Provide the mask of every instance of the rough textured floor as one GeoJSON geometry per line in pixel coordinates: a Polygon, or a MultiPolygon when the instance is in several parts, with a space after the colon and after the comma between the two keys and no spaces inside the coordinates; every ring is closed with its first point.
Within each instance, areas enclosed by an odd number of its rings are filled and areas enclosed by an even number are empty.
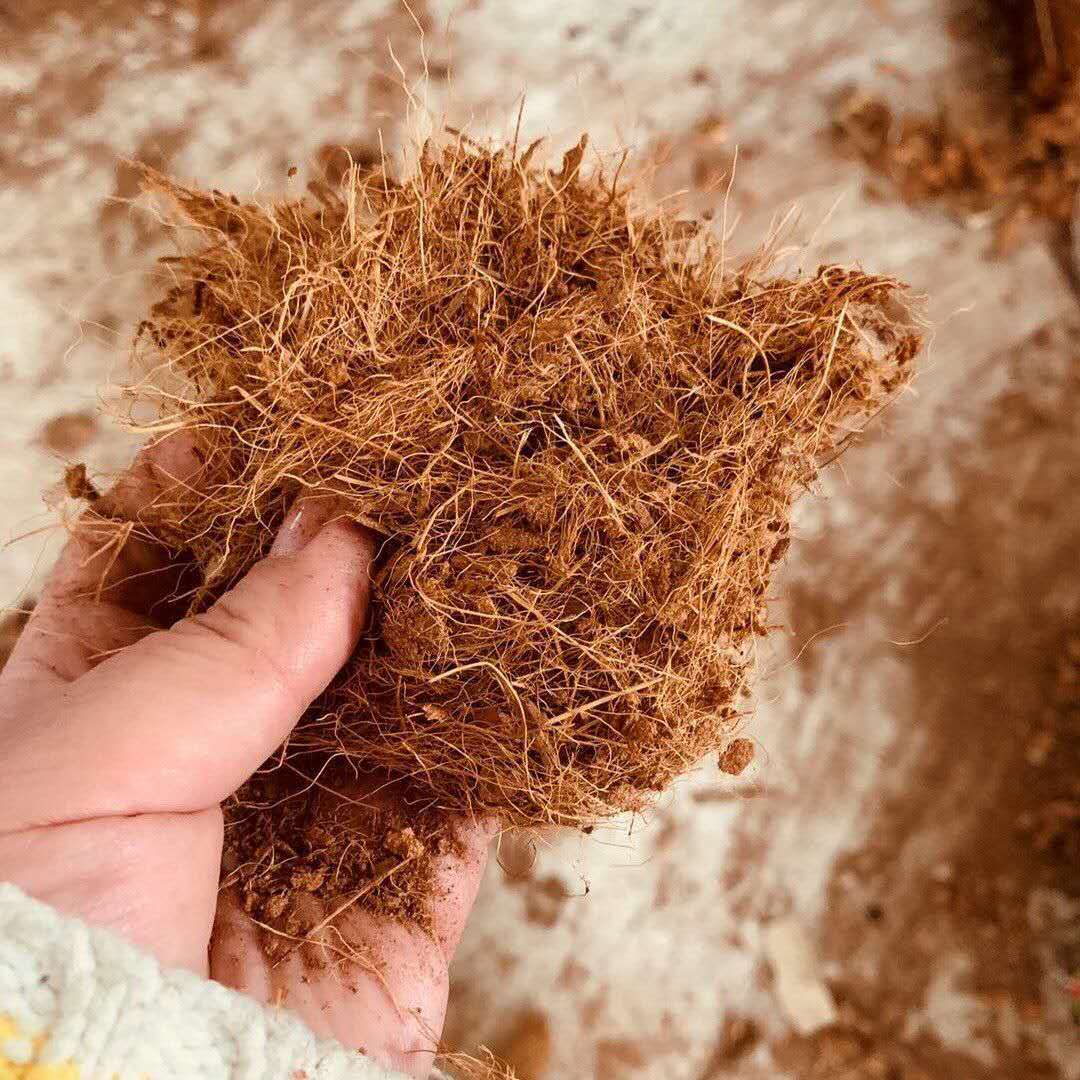
{"type": "MultiPolygon", "coordinates": [[[[73,459],[105,472],[123,464],[131,445],[92,413],[147,297],[147,268],[165,243],[152,217],[136,206],[131,157],[226,189],[280,191],[340,162],[335,145],[363,154],[403,137],[401,77],[419,78],[427,54],[429,107],[476,134],[509,132],[523,91],[525,135],[551,134],[556,152],[586,129],[599,147],[631,146],[660,197],[685,187],[690,207],[724,216],[723,196],[705,191],[740,156],[727,213],[734,250],[750,245],[797,202],[796,261],[853,260],[904,277],[929,295],[936,339],[919,386],[826,481],[829,498],[805,503],[774,610],[789,629],[767,645],[752,734],[761,750],[751,773],[735,781],[704,765],[643,821],[616,823],[587,837],[506,838],[457,961],[448,1038],[463,1049],[482,1041],[506,1053],[525,1078],[999,1078],[1080,1077],[1080,1050],[1067,985],[1080,971],[1080,883],[1068,842],[1078,811],[1077,701],[1080,696],[1080,490],[1069,476],[1080,440],[1080,314],[1050,250],[1035,242],[992,262],[986,226],[867,195],[860,166],[838,158],[823,135],[830,94],[850,81],[879,87],[901,106],[983,88],[978,63],[947,31],[963,4],[922,0],[689,0],[649,4],[620,0],[415,0],[284,0],[280,3],[0,3],[0,532],[13,538],[49,523],[40,495],[73,459]]],[[[0,551],[0,604],[24,605],[48,545],[40,534],[0,551]]]]}

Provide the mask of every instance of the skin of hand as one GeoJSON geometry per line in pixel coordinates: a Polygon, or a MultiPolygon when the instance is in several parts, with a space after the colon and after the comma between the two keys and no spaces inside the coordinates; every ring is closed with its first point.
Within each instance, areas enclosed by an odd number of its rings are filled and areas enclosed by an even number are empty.
{"type": "Polygon", "coordinates": [[[304,499],[292,507],[268,556],[205,613],[177,620],[168,608],[179,574],[158,549],[132,536],[118,540],[114,518],[129,520],[200,467],[188,445],[173,437],[144,452],[117,486],[80,519],[0,679],[0,877],[63,912],[118,933],[170,966],[185,967],[262,1000],[290,1008],[313,1029],[411,1075],[428,1074],[445,1015],[449,963],[476,895],[494,826],[470,820],[457,826],[463,855],[440,857],[432,932],[346,911],[332,929],[366,964],[341,965],[317,946],[303,946],[272,967],[264,958],[259,933],[233,896],[218,890],[224,821],[220,804],[271,755],[351,654],[366,622],[372,549],[370,535],[352,522],[334,518],[330,499],[304,499]]]}

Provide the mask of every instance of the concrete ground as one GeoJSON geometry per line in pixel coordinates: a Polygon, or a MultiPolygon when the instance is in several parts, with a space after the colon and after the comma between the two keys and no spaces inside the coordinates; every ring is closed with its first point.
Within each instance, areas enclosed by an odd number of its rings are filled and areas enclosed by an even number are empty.
{"type": "Polygon", "coordinates": [[[119,408],[125,346],[152,290],[149,270],[167,241],[136,195],[132,157],[215,187],[275,194],[334,164],[335,148],[395,147],[422,125],[422,109],[406,124],[403,78],[433,115],[480,135],[510,131],[523,93],[525,136],[549,135],[554,155],[587,130],[597,148],[631,148],[658,198],[681,190],[690,210],[725,212],[715,185],[739,155],[726,215],[733,250],[752,248],[795,205],[784,232],[794,265],[852,261],[903,277],[928,296],[934,339],[918,385],[800,507],[793,550],[775,589],[774,620],[788,627],[762,647],[753,770],[736,781],[703,764],[643,820],[614,822],[590,835],[504,839],[455,967],[448,1040],[461,1049],[490,1044],[533,1080],[781,1078],[1080,1078],[1080,1041],[1068,981],[1080,974],[1080,881],[1075,833],[1080,812],[1080,489],[1074,480],[1080,436],[1080,314],[1049,247],[1035,240],[994,261],[986,221],[956,221],[938,207],[913,209],[867,190],[863,168],[838,157],[824,135],[830,95],[849,82],[878,87],[899,107],[974,95],[993,77],[951,29],[965,4],[925,0],[412,0],[224,0],[195,3],[0,1],[0,536],[23,539],[0,550],[0,605],[26,606],[56,536],[42,495],[75,459],[108,474],[130,457],[131,442],[99,414],[119,408]]]}

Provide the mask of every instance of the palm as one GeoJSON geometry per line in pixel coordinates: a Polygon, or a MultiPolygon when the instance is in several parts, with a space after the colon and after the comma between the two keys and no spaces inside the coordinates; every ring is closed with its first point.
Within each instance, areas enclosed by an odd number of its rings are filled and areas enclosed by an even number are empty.
{"type": "MultiPolygon", "coordinates": [[[[304,554],[261,563],[214,611],[161,632],[176,617],[165,598],[176,594],[177,572],[157,550],[128,536],[119,544],[112,522],[80,521],[0,682],[0,875],[66,912],[111,929],[155,954],[166,966],[185,966],[269,1003],[285,1005],[316,1030],[412,1073],[426,1075],[442,1024],[447,994],[447,965],[478,887],[489,832],[474,823],[459,830],[464,854],[443,857],[438,869],[432,934],[354,911],[329,924],[317,939],[294,948],[272,964],[267,960],[258,926],[242,912],[234,894],[218,892],[222,842],[222,803],[287,735],[310,701],[344,663],[363,624],[370,544],[344,526],[323,527],[327,514],[296,512],[283,557],[311,542],[304,554]]],[[[128,519],[196,466],[183,445],[171,440],[143,459],[100,506],[128,519]]]]}

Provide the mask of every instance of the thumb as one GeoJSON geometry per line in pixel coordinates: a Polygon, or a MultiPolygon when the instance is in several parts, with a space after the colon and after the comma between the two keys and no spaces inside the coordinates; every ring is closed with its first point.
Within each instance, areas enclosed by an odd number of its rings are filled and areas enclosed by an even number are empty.
{"type": "Polygon", "coordinates": [[[9,806],[29,826],[110,814],[200,810],[226,798],[281,744],[305,710],[343,666],[356,645],[366,618],[372,546],[368,533],[354,523],[340,519],[326,523],[332,511],[331,500],[306,499],[292,510],[270,554],[207,611],[145,637],[62,689],[60,704],[29,724],[1,768],[6,803],[13,783],[20,789],[9,806]]]}

